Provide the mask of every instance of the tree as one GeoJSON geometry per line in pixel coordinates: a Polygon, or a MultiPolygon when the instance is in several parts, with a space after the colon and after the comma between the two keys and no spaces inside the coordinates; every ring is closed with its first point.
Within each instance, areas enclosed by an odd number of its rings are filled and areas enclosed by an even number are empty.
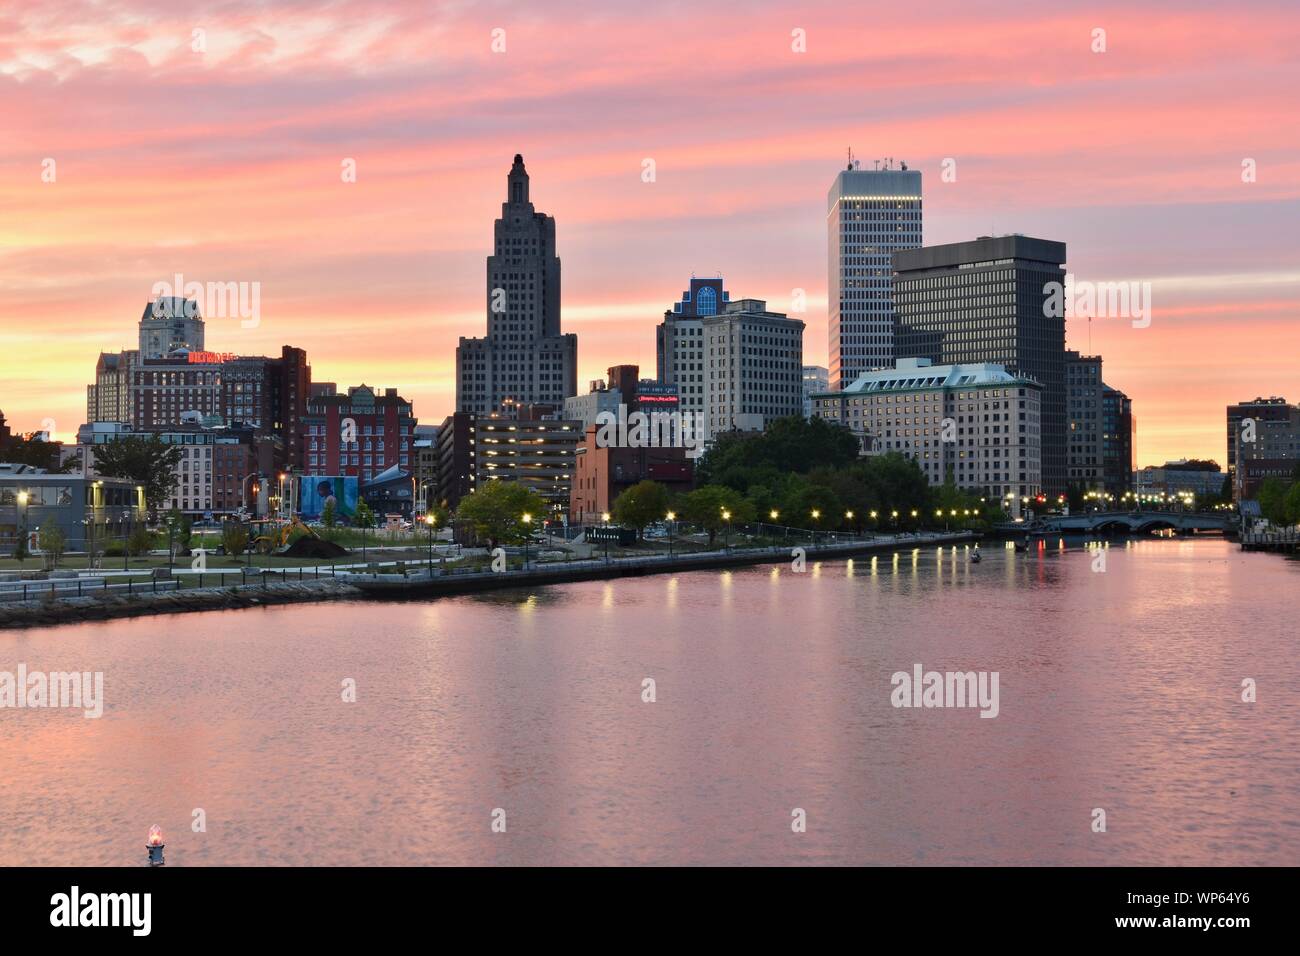
{"type": "Polygon", "coordinates": [[[142,522],[132,528],[128,540],[128,547],[131,555],[139,556],[144,555],[153,547],[153,536],[142,522]]]}
{"type": "Polygon", "coordinates": [[[1261,484],[1257,494],[1257,499],[1262,514],[1272,525],[1283,526],[1287,524],[1287,518],[1286,499],[1289,488],[1288,484],[1275,477],[1270,477],[1261,484]]]}
{"type": "Polygon", "coordinates": [[[859,459],[860,442],[849,429],[816,417],[808,421],[797,415],[772,421],[764,432],[729,432],[718,436],[713,446],[701,459],[697,472],[697,480],[701,485],[723,484],[743,492],[752,484],[770,484],[784,474],[793,473],[804,474],[817,467],[843,467],[859,459]]]}
{"type": "Polygon", "coordinates": [[[327,528],[334,528],[337,521],[336,508],[334,499],[332,497],[326,500],[322,510],[321,519],[322,524],[327,528]]]}
{"type": "Polygon", "coordinates": [[[617,523],[636,530],[639,538],[647,525],[663,519],[668,509],[668,492],[664,485],[651,480],[643,480],[622,492],[612,505],[612,515],[617,523]]]}
{"type": "Polygon", "coordinates": [[[67,537],[61,528],[54,524],[46,523],[39,531],[38,539],[41,550],[49,556],[51,568],[57,568],[67,545],[67,537]]]}
{"type": "Polygon", "coordinates": [[[176,485],[175,473],[183,454],[179,447],[163,442],[158,434],[154,434],[147,439],[137,436],[129,436],[95,446],[94,465],[96,472],[102,476],[130,479],[143,487],[146,503],[150,511],[156,511],[166,499],[171,496],[176,485]]]}
{"type": "Polygon", "coordinates": [[[166,519],[166,524],[171,533],[170,535],[171,545],[178,555],[187,553],[192,535],[192,520],[177,509],[173,507],[169,512],[166,519]]]}
{"type": "Polygon", "coordinates": [[[57,473],[69,473],[80,468],[80,455],[74,455],[65,462],[60,463],[61,442],[45,442],[35,434],[14,438],[4,450],[3,459],[7,462],[25,464],[57,473]]]}
{"type": "Polygon", "coordinates": [[[375,526],[375,516],[373,511],[363,498],[359,498],[354,517],[354,525],[359,528],[363,528],[367,529],[375,526]]]}
{"type": "Polygon", "coordinates": [[[530,532],[531,523],[523,520],[525,513],[536,523],[546,512],[546,505],[539,495],[522,485],[512,481],[492,480],[476,489],[462,499],[457,510],[457,518],[470,524],[478,538],[487,540],[492,549],[501,544],[522,542],[530,532]]]}
{"type": "Polygon", "coordinates": [[[20,566],[21,566],[29,555],[27,543],[27,533],[25,525],[18,529],[13,556],[20,566]]]}
{"type": "Polygon", "coordinates": [[[249,540],[249,531],[247,526],[239,522],[233,521],[223,522],[221,538],[223,550],[226,555],[240,555],[246,550],[249,540]]]}
{"type": "Polygon", "coordinates": [[[1290,486],[1285,496],[1283,504],[1283,509],[1286,525],[1300,525],[1300,482],[1296,482],[1290,486]]]}
{"type": "Polygon", "coordinates": [[[754,505],[735,490],[721,485],[709,485],[696,489],[681,498],[681,512],[685,520],[703,527],[708,533],[711,547],[719,531],[731,524],[741,524],[754,520],[754,505]],[[724,513],[730,514],[730,518],[723,517],[724,513]]]}

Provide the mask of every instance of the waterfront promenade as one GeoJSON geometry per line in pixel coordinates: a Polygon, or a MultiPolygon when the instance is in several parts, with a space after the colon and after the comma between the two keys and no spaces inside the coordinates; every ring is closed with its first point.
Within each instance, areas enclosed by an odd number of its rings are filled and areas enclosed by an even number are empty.
{"type": "Polygon", "coordinates": [[[0,628],[18,628],[143,615],[231,609],[280,604],[363,598],[425,598],[508,588],[792,561],[830,559],[976,541],[979,535],[969,532],[924,532],[912,534],[873,535],[849,541],[789,546],[729,547],[683,553],[568,561],[534,562],[497,571],[474,568],[451,568],[419,562],[271,570],[263,569],[250,580],[213,587],[188,584],[180,576],[138,584],[113,584],[104,576],[10,583],[0,605],[0,628]]]}

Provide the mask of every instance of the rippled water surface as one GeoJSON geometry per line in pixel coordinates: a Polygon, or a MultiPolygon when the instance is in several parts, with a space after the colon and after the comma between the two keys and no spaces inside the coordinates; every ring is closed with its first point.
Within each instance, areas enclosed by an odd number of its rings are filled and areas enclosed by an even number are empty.
{"type": "Polygon", "coordinates": [[[786,566],[577,584],[418,603],[339,603],[147,618],[0,634],[0,670],[103,671],[107,705],[98,721],[69,710],[0,709],[0,864],[142,864],[148,826],[163,826],[168,865],[448,863],[983,864],[1300,864],[1300,664],[1297,659],[1300,564],[1209,540],[1112,542],[1101,573],[1088,552],[1051,546],[1025,555],[986,547],[983,563],[969,565],[965,547],[819,564],[798,575],[786,566]],[[892,708],[891,673],[924,669],[999,671],[1000,715],[984,720],[973,710],[892,708]],[[1241,702],[1243,678],[1258,682],[1258,702],[1241,702]],[[1093,808],[1105,809],[1107,833],[1092,833],[1093,808]],[[793,808],[806,811],[807,832],[791,832],[793,808]],[[655,680],[656,702],[642,702],[644,679],[655,680]],[[493,809],[504,810],[505,833],[492,832],[493,809]],[[343,702],[341,685],[356,680],[356,702],[343,702]],[[192,832],[194,809],[202,808],[207,832],[192,832]]]}

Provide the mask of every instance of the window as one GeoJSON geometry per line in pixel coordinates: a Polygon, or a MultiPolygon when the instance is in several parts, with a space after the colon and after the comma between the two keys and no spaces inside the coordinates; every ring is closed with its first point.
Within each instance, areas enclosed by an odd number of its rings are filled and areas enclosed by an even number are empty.
{"type": "Polygon", "coordinates": [[[716,315],[716,294],[713,287],[705,286],[699,289],[696,307],[696,311],[697,315],[716,315]]]}

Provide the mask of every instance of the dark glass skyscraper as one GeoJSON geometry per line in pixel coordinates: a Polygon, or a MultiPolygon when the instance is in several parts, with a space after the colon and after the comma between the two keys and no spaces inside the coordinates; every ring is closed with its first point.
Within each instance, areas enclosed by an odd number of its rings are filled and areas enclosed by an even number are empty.
{"type": "Polygon", "coordinates": [[[930,358],[934,364],[995,363],[1039,381],[1044,387],[1041,412],[1043,488],[1049,495],[1064,494],[1066,483],[1065,322],[1063,309],[1051,307],[1052,283],[1065,284],[1065,243],[1013,235],[895,252],[893,259],[894,349],[896,357],[930,358]]]}
{"type": "Polygon", "coordinates": [[[487,335],[482,338],[461,338],[457,350],[457,411],[486,415],[524,404],[544,404],[560,409],[565,398],[576,394],[577,336],[560,332],[560,262],[556,250],[555,218],[536,211],[529,197],[529,178],[521,155],[517,154],[507,178],[507,198],[494,228],[494,251],[487,259],[486,275],[487,335]]]}

